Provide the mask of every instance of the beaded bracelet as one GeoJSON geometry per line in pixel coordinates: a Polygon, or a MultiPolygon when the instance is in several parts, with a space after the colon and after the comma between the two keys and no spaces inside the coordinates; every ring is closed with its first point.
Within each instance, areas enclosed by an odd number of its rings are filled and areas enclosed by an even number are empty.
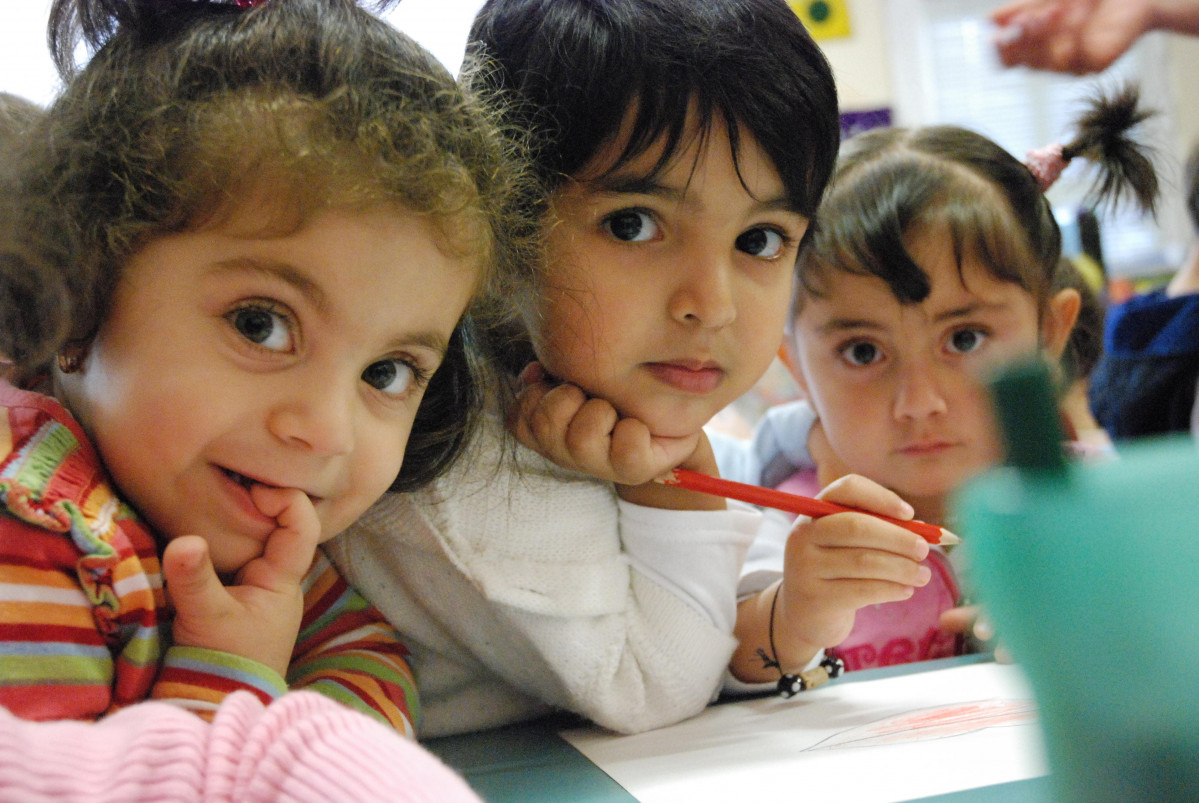
{"type": "Polygon", "coordinates": [[[777,686],[777,693],[784,698],[789,698],[800,692],[816,688],[839,676],[844,670],[844,662],[830,650],[826,650],[824,657],[817,666],[796,674],[784,672],[778,659],[774,639],[774,620],[778,597],[781,587],[781,583],[776,587],[771,606],[768,630],[770,647],[773,657],[767,655],[760,647],[757,652],[764,662],[764,666],[777,668],[781,674],[777,686]]]}

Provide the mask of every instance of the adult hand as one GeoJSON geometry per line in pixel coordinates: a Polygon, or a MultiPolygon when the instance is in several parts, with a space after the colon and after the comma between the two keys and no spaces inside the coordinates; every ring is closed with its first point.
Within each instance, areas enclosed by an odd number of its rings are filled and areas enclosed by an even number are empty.
{"type": "Polygon", "coordinates": [[[1081,75],[1100,71],[1108,67],[1147,31],[1164,26],[1166,20],[1158,9],[1158,5],[1192,6],[1194,15],[1199,18],[1199,1],[1157,3],[1146,0],[1015,0],[998,7],[989,16],[1001,29],[996,39],[998,54],[1004,66],[1022,66],[1081,75]]]}

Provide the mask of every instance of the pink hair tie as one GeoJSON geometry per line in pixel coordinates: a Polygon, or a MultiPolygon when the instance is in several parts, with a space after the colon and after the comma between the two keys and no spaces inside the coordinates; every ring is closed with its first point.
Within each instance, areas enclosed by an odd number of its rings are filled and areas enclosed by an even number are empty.
{"type": "Polygon", "coordinates": [[[1046,192],[1054,183],[1068,164],[1068,160],[1063,157],[1063,148],[1061,144],[1052,144],[1041,148],[1030,150],[1026,156],[1025,164],[1036,179],[1042,192],[1046,192]]]}

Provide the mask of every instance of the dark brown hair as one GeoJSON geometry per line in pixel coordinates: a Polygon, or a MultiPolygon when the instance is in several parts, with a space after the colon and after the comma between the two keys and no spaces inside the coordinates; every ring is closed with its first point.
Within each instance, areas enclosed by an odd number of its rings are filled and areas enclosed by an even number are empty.
{"type": "Polygon", "coordinates": [[[739,137],[751,135],[773,162],[795,212],[813,217],[833,167],[840,136],[836,90],[830,65],[793,10],[782,0],[605,0],[487,0],[476,17],[468,39],[468,54],[493,68],[478,74],[478,81],[506,95],[508,113],[532,136],[535,167],[550,190],[585,166],[606,143],[616,137],[629,110],[636,112],[625,149],[612,167],[614,171],[664,138],[666,144],[656,169],[663,169],[680,149],[685,149],[688,117],[695,112],[701,133],[718,122],[726,128],[736,159],[739,137]]]}
{"type": "Polygon", "coordinates": [[[30,129],[43,112],[42,107],[27,99],[7,92],[0,92],[0,149],[8,147],[10,142],[30,129]]]}
{"type": "MultiPolygon", "coordinates": [[[[524,135],[543,192],[527,199],[534,215],[544,213],[546,198],[568,178],[576,176],[602,148],[621,134],[622,121],[633,115],[624,148],[607,170],[615,171],[661,142],[664,146],[652,173],[663,171],[692,144],[692,136],[707,137],[714,125],[723,127],[732,146],[735,167],[742,138],[752,137],[771,160],[784,188],[790,208],[810,219],[814,217],[833,168],[840,139],[837,94],[830,65],[793,10],[782,0],[486,0],[468,35],[467,58],[479,67],[468,79],[471,85],[501,97],[508,128],[524,135]]],[[[517,372],[534,356],[523,332],[514,326],[507,340],[496,342],[496,360],[517,372]]],[[[539,292],[536,283],[524,292],[525,299],[539,292]]]]}

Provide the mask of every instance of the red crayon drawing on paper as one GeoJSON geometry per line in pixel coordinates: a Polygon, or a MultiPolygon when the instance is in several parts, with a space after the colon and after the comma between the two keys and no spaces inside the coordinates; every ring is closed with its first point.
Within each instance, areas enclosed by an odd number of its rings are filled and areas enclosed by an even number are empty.
{"type": "Polygon", "coordinates": [[[907,712],[843,731],[823,740],[805,751],[919,742],[959,736],[990,728],[1036,724],[1037,710],[1033,700],[1006,700],[994,699],[953,704],[907,712]]]}

